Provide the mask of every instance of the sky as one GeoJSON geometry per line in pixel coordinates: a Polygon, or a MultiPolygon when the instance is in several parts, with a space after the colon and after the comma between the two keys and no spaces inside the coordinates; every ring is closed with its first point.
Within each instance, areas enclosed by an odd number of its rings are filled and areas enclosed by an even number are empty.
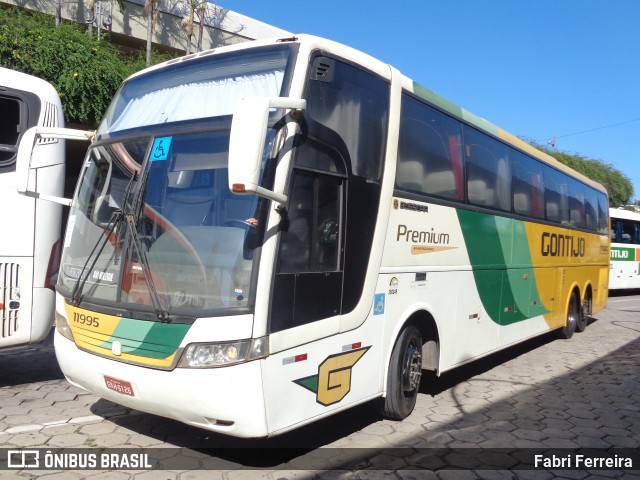
{"type": "Polygon", "coordinates": [[[218,0],[220,6],[293,33],[317,35],[349,45],[392,65],[410,78],[510,133],[542,143],[555,137],[557,149],[565,152],[575,153],[613,165],[633,182],[635,200],[640,198],[640,0],[399,0],[395,1],[327,0],[218,0]]]}

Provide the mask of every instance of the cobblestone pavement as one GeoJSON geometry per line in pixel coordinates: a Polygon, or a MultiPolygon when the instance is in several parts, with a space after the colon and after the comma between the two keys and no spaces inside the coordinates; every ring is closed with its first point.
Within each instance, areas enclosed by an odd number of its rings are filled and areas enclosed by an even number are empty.
{"type": "Polygon", "coordinates": [[[402,422],[380,420],[369,403],[273,439],[248,441],[225,437],[170,420],[123,408],[67,384],[56,362],[51,339],[32,347],[0,352],[0,447],[13,449],[46,448],[82,448],[105,453],[115,448],[149,447],[153,457],[167,460],[170,470],[54,470],[0,470],[0,478],[91,479],[261,479],[399,479],[572,478],[640,478],[639,470],[507,470],[490,470],[486,465],[505,465],[504,460],[535,449],[559,449],[567,455],[585,447],[604,452],[614,447],[640,453],[640,295],[611,297],[607,309],[599,313],[584,333],[575,334],[571,340],[558,340],[552,335],[541,337],[438,377],[425,373],[414,413],[402,422]]]}

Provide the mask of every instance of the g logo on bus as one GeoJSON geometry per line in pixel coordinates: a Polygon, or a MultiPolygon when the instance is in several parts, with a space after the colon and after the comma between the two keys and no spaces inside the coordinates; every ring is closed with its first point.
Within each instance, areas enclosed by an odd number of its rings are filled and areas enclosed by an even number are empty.
{"type": "Polygon", "coordinates": [[[318,367],[318,374],[296,380],[293,382],[316,394],[316,401],[322,405],[329,406],[339,402],[350,392],[351,386],[351,376],[353,367],[371,347],[362,348],[342,353],[331,355],[324,360],[318,367]]]}

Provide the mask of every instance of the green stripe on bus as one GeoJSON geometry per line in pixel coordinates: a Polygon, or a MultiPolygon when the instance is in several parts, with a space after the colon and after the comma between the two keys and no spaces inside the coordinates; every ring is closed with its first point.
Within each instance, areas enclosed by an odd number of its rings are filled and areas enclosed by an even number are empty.
{"type": "Polygon", "coordinates": [[[462,118],[463,115],[461,107],[439,95],[425,87],[415,82],[413,83],[414,94],[431,103],[456,116],[462,118]]]}
{"type": "Polygon", "coordinates": [[[462,118],[473,125],[490,133],[499,138],[500,132],[498,127],[483,118],[476,115],[466,110],[462,109],[462,118]]]}
{"type": "Polygon", "coordinates": [[[477,289],[484,308],[495,323],[502,325],[508,325],[548,312],[540,301],[525,229],[524,222],[491,215],[458,209],[458,216],[472,268],[477,289]]]}
{"type": "Polygon", "coordinates": [[[415,82],[413,84],[413,93],[423,99],[459,118],[498,137],[500,136],[500,129],[490,122],[462,108],[456,104],[425,87],[415,82]]]}
{"type": "Polygon", "coordinates": [[[126,318],[122,318],[109,340],[100,346],[110,349],[113,341],[120,341],[122,345],[122,351],[134,355],[151,358],[167,358],[176,352],[191,325],[154,322],[126,318]]]}

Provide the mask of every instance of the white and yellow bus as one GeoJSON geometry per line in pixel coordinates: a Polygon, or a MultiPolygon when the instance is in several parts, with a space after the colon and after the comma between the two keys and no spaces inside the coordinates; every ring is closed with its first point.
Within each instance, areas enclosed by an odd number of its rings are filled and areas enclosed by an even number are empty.
{"type": "Polygon", "coordinates": [[[640,213],[622,209],[612,209],[610,210],[611,228],[611,255],[609,285],[609,290],[626,289],[635,289],[640,288],[640,213]]]}
{"type": "Polygon", "coordinates": [[[609,251],[607,194],[603,188],[492,125],[423,88],[388,65],[352,49],[324,39],[304,36],[236,45],[173,60],[140,72],[124,82],[96,132],[75,191],[65,238],[57,290],[55,350],[61,367],[69,382],[122,405],[240,438],[275,435],[375,398],[386,418],[401,419],[413,412],[423,369],[442,373],[532,337],[557,329],[565,338],[586,327],[587,315],[606,305],[609,251]]]}
{"type": "Polygon", "coordinates": [[[54,87],[42,79],[5,68],[0,68],[0,206],[2,225],[0,233],[0,348],[20,346],[39,342],[52,332],[54,318],[55,286],[60,256],[62,206],[35,198],[41,196],[59,196],[63,194],[65,169],[65,144],[58,139],[41,137],[33,148],[31,163],[30,188],[38,194],[29,197],[17,194],[19,171],[26,166],[18,157],[18,146],[28,129],[35,127],[50,128],[65,127],[61,102],[54,87]]]}

